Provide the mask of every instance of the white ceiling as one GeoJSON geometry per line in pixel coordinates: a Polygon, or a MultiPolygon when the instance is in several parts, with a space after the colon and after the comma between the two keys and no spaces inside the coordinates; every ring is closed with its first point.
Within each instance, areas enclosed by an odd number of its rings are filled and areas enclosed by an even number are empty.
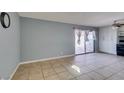
{"type": "Polygon", "coordinates": [[[19,12],[19,15],[23,17],[35,18],[38,19],[45,20],[54,21],[68,23],[82,25],[89,26],[100,27],[110,25],[112,25],[114,20],[120,19],[124,19],[124,12],[19,12]]]}

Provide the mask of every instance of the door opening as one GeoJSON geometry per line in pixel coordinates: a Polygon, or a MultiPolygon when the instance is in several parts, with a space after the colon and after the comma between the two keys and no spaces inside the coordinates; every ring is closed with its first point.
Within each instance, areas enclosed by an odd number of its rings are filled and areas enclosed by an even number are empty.
{"type": "Polygon", "coordinates": [[[94,51],[94,41],[95,43],[94,35],[95,31],[91,31],[78,29],[75,29],[75,53],[76,55],[80,54],[89,53],[93,53],[94,51]]]}

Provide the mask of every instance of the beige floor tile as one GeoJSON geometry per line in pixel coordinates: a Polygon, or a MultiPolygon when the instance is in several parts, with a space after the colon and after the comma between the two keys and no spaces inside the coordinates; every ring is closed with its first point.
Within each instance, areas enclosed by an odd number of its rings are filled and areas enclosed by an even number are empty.
{"type": "Polygon", "coordinates": [[[78,80],[91,80],[91,78],[87,75],[83,74],[85,75],[82,75],[76,78],[78,80]]]}
{"type": "Polygon", "coordinates": [[[120,74],[116,74],[112,76],[108,78],[106,79],[108,80],[124,80],[124,76],[120,74]]]}
{"type": "Polygon", "coordinates": [[[71,68],[73,64],[71,64],[67,62],[63,63],[62,62],[62,66],[64,66],[66,68],[71,68]]]}
{"type": "Polygon", "coordinates": [[[50,72],[48,73],[43,73],[44,77],[46,77],[51,76],[57,74],[54,72],[50,72]]]}
{"type": "Polygon", "coordinates": [[[60,79],[58,75],[56,74],[54,75],[50,75],[52,76],[45,77],[45,80],[59,80],[60,79]]]}
{"type": "Polygon", "coordinates": [[[22,72],[26,70],[27,69],[29,69],[25,67],[20,65],[16,72],[22,72]]]}
{"type": "Polygon", "coordinates": [[[43,80],[44,79],[43,76],[41,68],[37,67],[39,68],[34,67],[36,68],[30,68],[29,73],[29,80],[43,80]]]}
{"type": "Polygon", "coordinates": [[[124,69],[124,65],[123,65],[119,63],[115,63],[109,66],[108,67],[113,69],[117,72],[123,70],[124,69]]]}
{"type": "Polygon", "coordinates": [[[71,74],[75,77],[76,77],[81,75],[82,74],[76,71],[70,71],[71,74]]]}
{"type": "Polygon", "coordinates": [[[29,73],[27,71],[23,71],[21,72],[17,71],[13,77],[12,80],[28,80],[29,78],[29,73]]]}
{"type": "Polygon", "coordinates": [[[108,77],[109,77],[114,74],[115,74],[115,71],[108,67],[104,67],[106,68],[101,68],[94,71],[96,72],[107,78],[108,77]]]}
{"type": "Polygon", "coordinates": [[[106,79],[111,80],[124,80],[124,70],[121,71],[106,79]]]}
{"type": "Polygon", "coordinates": [[[54,68],[55,67],[63,66],[59,63],[54,63],[50,65],[54,68]]]}
{"type": "Polygon", "coordinates": [[[42,70],[51,69],[53,67],[50,65],[45,65],[47,66],[42,66],[42,70]]]}
{"type": "Polygon", "coordinates": [[[43,75],[41,73],[37,74],[39,73],[35,74],[29,74],[29,80],[44,80],[43,75]]]}
{"type": "Polygon", "coordinates": [[[42,69],[43,73],[55,72],[53,68],[48,69],[43,70],[42,69]]]}
{"type": "Polygon", "coordinates": [[[76,76],[75,78],[71,78],[70,80],[77,80],[76,76]]]}
{"type": "Polygon", "coordinates": [[[29,80],[29,79],[28,75],[24,74],[26,75],[17,75],[12,78],[12,80],[29,80]]]}
{"type": "Polygon", "coordinates": [[[88,68],[92,70],[95,70],[99,68],[100,67],[97,67],[93,65],[87,65],[88,68]]]}
{"type": "Polygon", "coordinates": [[[94,72],[90,72],[86,74],[92,79],[95,80],[102,80],[107,79],[105,77],[93,71],[94,72]]]}
{"type": "Polygon", "coordinates": [[[29,72],[31,74],[37,74],[42,73],[41,69],[30,69],[29,72]]]}
{"type": "Polygon", "coordinates": [[[70,74],[72,73],[70,73],[66,71],[66,72],[57,73],[59,74],[57,75],[61,78],[60,79],[64,80],[68,80],[73,78],[75,77],[70,74]]]}
{"type": "Polygon", "coordinates": [[[56,74],[56,72],[52,69],[45,69],[47,70],[43,70],[43,74],[45,78],[46,77],[51,76],[56,74]]]}
{"type": "Polygon", "coordinates": [[[48,79],[53,80],[51,79],[56,80],[61,79],[70,80],[74,80],[78,79],[83,80],[102,80],[106,79],[113,80],[123,79],[124,81],[124,57],[117,56],[113,55],[111,55],[100,53],[93,53],[91,54],[82,55],[71,57],[58,59],[56,60],[52,60],[39,62],[27,64],[24,64],[20,65],[18,69],[12,79],[15,80],[29,80],[27,79],[36,80],[48,79]]]}
{"type": "Polygon", "coordinates": [[[62,72],[67,71],[65,67],[61,66],[57,66],[59,67],[55,67],[54,70],[57,72],[55,73],[59,73],[62,72]]]}
{"type": "Polygon", "coordinates": [[[70,68],[70,67],[66,69],[75,77],[81,75],[80,71],[76,69],[72,68],[70,68]]]}
{"type": "Polygon", "coordinates": [[[82,67],[78,69],[80,69],[80,72],[81,74],[91,72],[92,70],[85,66],[82,67]]]}
{"type": "Polygon", "coordinates": [[[44,63],[40,65],[43,67],[49,66],[48,67],[52,65],[49,63],[44,63]]]}

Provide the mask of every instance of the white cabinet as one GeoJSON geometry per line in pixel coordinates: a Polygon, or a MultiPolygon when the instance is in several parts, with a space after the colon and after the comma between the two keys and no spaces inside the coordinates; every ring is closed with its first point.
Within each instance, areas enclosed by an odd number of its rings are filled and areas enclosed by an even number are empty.
{"type": "Polygon", "coordinates": [[[123,40],[124,42],[124,26],[123,26],[119,28],[118,31],[118,39],[117,37],[118,41],[118,44],[124,44],[123,40]]]}
{"type": "Polygon", "coordinates": [[[118,31],[118,36],[124,36],[124,31],[118,31]]]}
{"type": "Polygon", "coordinates": [[[112,54],[116,54],[116,50],[117,38],[117,31],[111,28],[113,27],[110,26],[108,27],[101,27],[99,30],[99,50],[102,52],[104,52],[112,54]]]}

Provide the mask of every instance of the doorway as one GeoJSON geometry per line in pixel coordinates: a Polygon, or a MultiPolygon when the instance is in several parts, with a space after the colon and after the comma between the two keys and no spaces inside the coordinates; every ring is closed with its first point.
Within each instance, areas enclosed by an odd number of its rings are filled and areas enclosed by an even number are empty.
{"type": "Polygon", "coordinates": [[[88,53],[93,53],[94,51],[95,44],[94,41],[95,43],[94,35],[95,31],[83,30],[79,29],[75,29],[75,53],[76,55],[88,53]]]}

